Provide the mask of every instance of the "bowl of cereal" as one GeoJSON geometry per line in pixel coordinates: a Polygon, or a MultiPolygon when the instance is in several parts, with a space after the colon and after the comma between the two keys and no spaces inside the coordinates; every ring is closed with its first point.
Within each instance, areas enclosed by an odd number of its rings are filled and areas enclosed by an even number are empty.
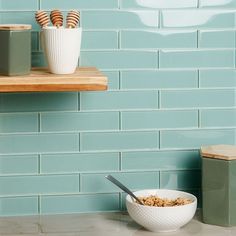
{"type": "Polygon", "coordinates": [[[174,190],[158,189],[150,189],[133,192],[139,199],[143,204],[143,206],[131,197],[132,196],[127,195],[126,200],[126,204],[128,212],[132,219],[145,228],[151,231],[156,232],[170,232],[175,231],[189,222],[193,217],[196,211],[197,205],[197,198],[193,195],[189,193],[181,191],[174,190]]]}

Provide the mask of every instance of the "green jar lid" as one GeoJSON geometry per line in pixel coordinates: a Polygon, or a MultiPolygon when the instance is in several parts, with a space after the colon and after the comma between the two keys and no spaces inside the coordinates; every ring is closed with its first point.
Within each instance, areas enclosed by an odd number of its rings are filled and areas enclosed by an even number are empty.
{"type": "Polygon", "coordinates": [[[31,25],[27,24],[0,24],[0,30],[10,31],[14,31],[15,29],[15,31],[24,30],[29,30],[33,27],[31,25]]]}
{"type": "Polygon", "coordinates": [[[209,146],[201,147],[201,155],[202,157],[218,159],[230,161],[231,160],[236,160],[236,146],[230,145],[212,145],[214,146],[209,146]]]}

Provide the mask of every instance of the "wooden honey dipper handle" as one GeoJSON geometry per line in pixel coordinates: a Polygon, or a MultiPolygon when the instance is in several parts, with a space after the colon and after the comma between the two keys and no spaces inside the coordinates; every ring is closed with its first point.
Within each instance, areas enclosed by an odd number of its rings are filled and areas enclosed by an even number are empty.
{"type": "Polygon", "coordinates": [[[48,14],[44,11],[40,10],[35,13],[35,18],[37,22],[41,27],[45,27],[49,25],[49,20],[50,22],[48,14]]]}
{"type": "Polygon", "coordinates": [[[75,28],[78,23],[80,19],[80,12],[76,10],[70,10],[72,11],[68,12],[66,21],[68,29],[69,28],[75,28]]]}
{"type": "Polygon", "coordinates": [[[60,10],[53,10],[52,12],[51,10],[50,17],[52,24],[58,28],[62,26],[63,24],[63,16],[60,10]]]}

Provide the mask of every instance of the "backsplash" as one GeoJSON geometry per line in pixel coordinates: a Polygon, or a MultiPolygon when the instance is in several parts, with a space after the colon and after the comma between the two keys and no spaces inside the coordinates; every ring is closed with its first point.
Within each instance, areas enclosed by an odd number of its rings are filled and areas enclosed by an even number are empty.
{"type": "Polygon", "coordinates": [[[201,179],[199,147],[203,145],[220,144],[235,144],[236,110],[235,30],[236,24],[236,0],[88,0],[0,0],[0,23],[28,23],[33,25],[32,40],[32,66],[46,66],[39,41],[39,28],[34,19],[34,14],[39,8],[48,11],[57,8],[66,12],[71,9],[81,9],[81,25],[83,29],[82,51],[80,62],[80,66],[96,66],[109,77],[109,90],[105,92],[75,92],[0,94],[0,215],[24,215],[124,210],[124,194],[104,178],[106,174],[111,173],[133,190],[148,188],[167,188],[185,190],[200,196],[201,179]]]}

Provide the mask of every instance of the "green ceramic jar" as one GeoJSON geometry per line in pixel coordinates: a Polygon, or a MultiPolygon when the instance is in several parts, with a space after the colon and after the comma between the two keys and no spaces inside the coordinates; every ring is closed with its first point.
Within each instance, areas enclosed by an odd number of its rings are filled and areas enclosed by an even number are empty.
{"type": "Polygon", "coordinates": [[[222,226],[236,226],[236,147],[229,145],[215,145],[217,146],[202,147],[201,151],[202,159],[202,201],[203,219],[204,223],[217,225],[222,226]]]}
{"type": "Polygon", "coordinates": [[[0,74],[3,75],[13,76],[14,75],[22,75],[30,73],[31,65],[31,25],[0,25],[0,74]]]}

